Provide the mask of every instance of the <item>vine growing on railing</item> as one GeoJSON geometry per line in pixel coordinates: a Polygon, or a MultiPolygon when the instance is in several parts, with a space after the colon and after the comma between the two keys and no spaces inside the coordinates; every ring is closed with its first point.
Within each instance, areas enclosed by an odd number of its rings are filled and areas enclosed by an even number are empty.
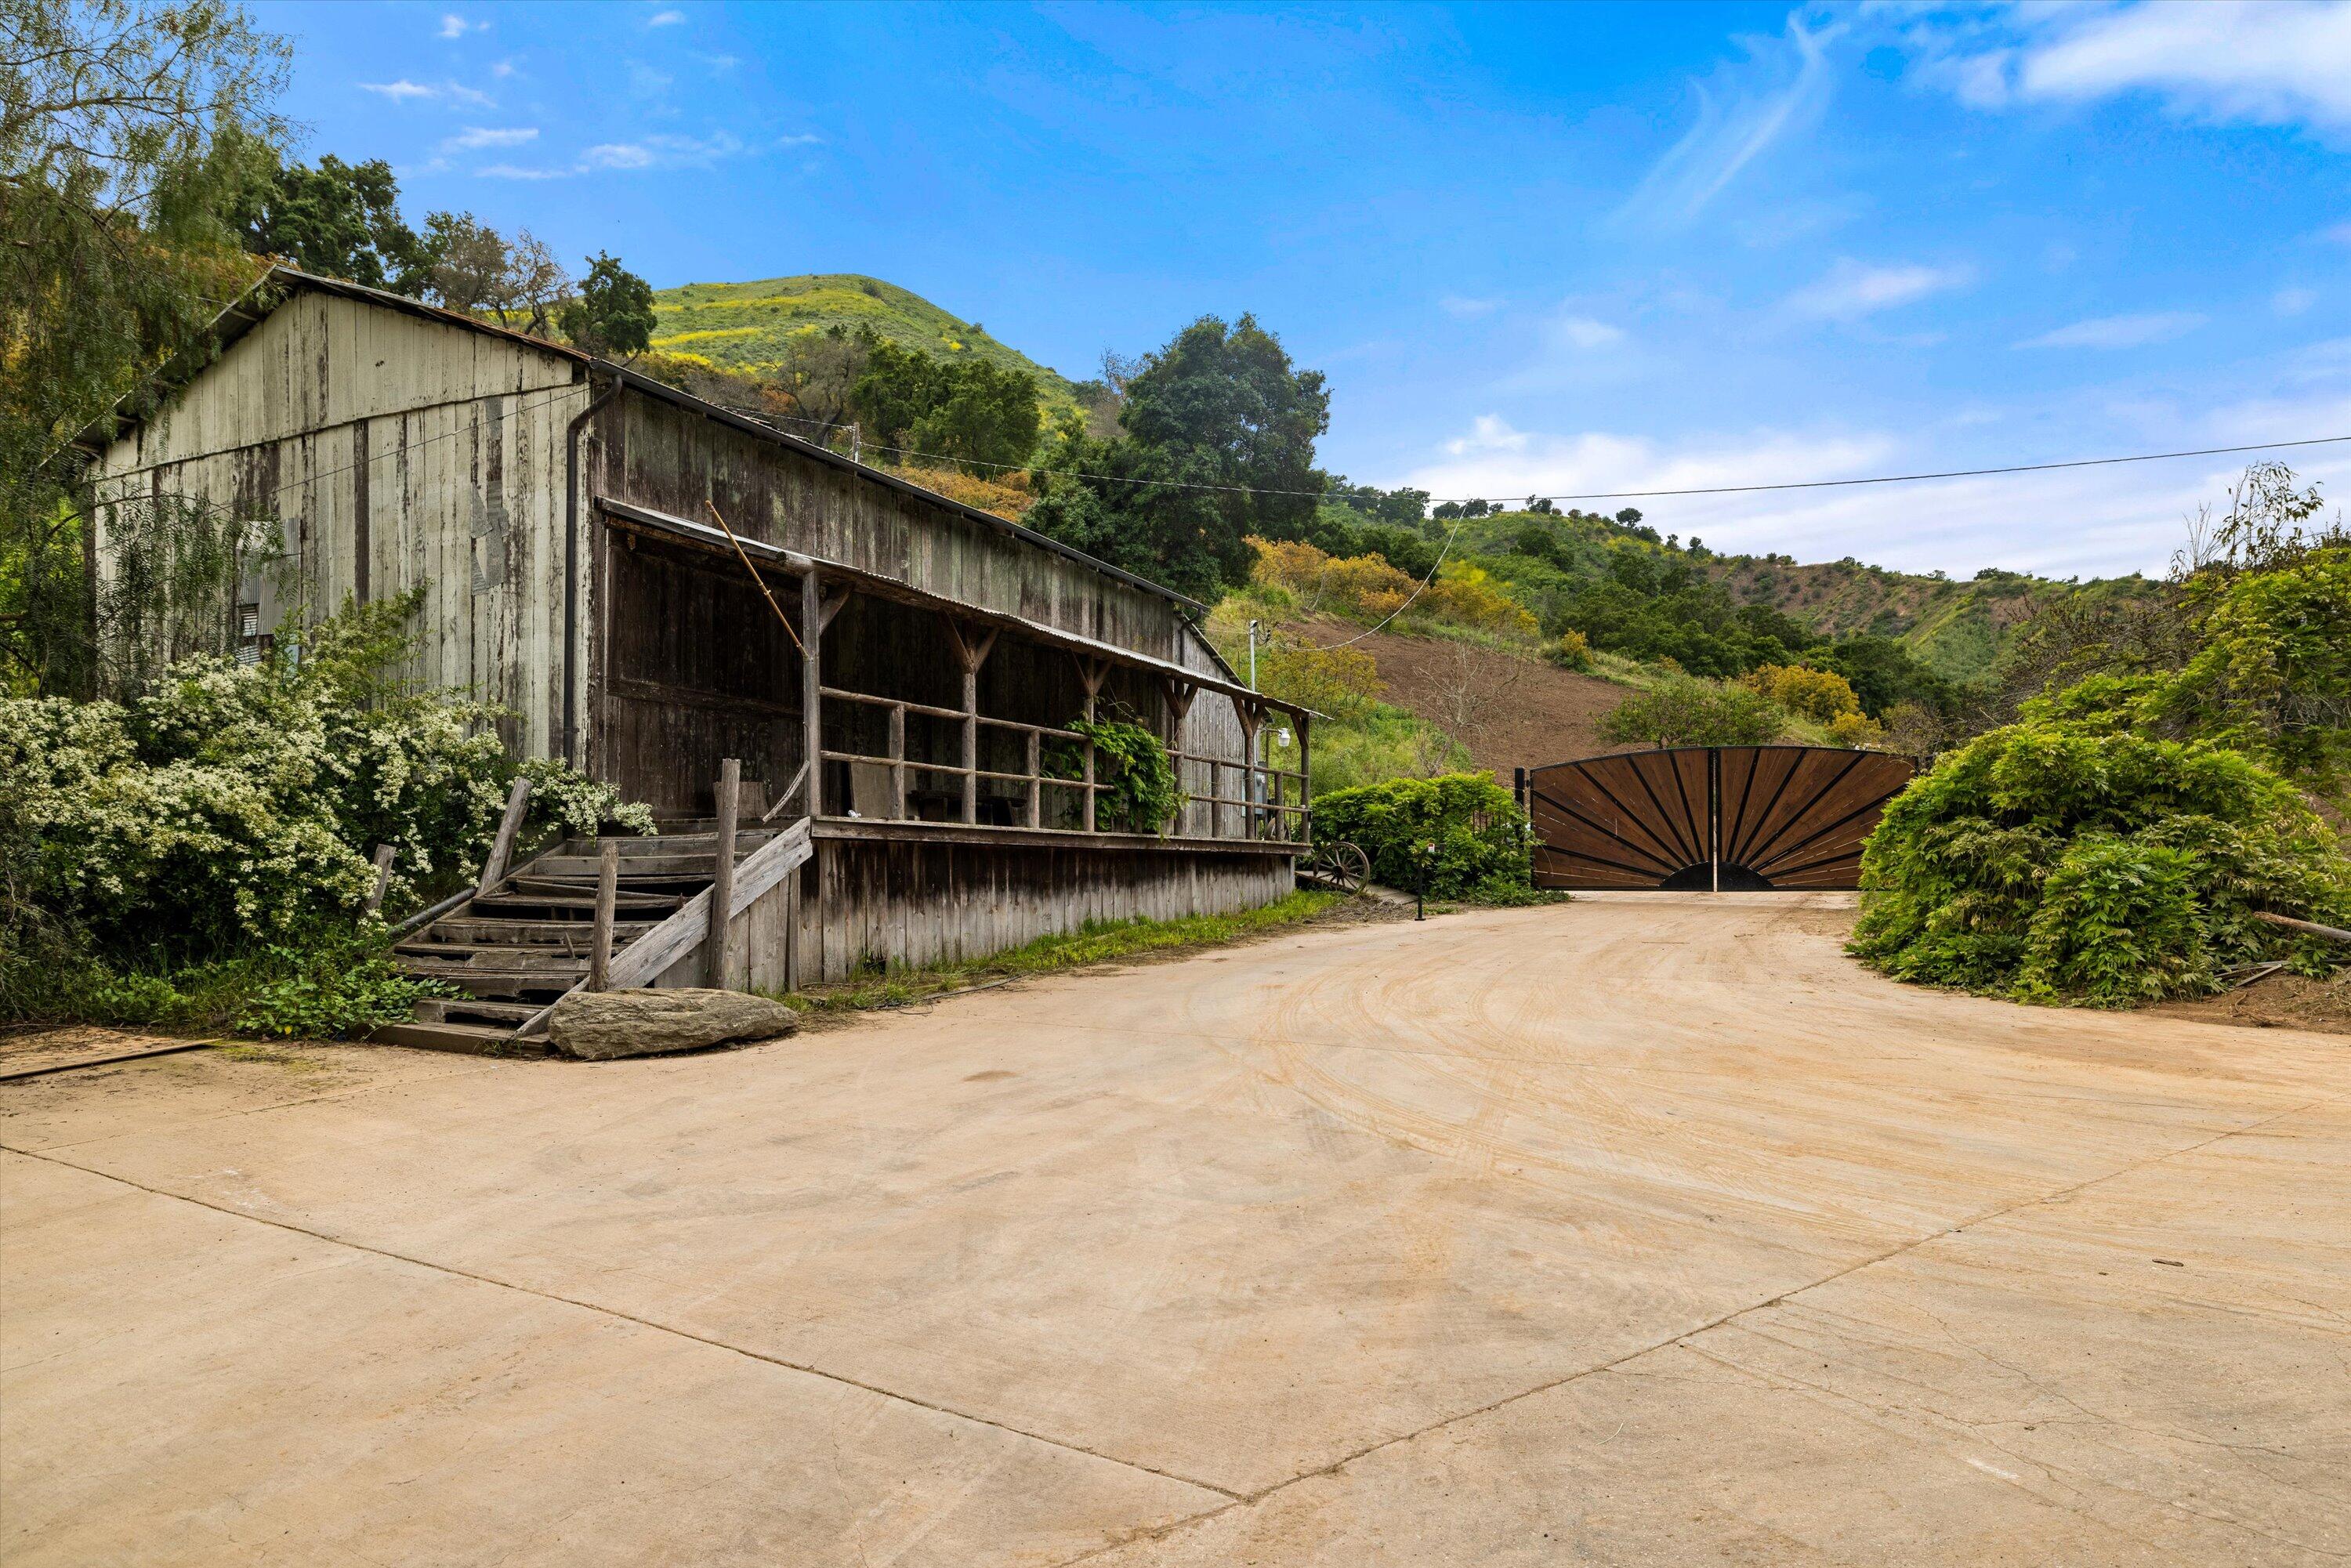
{"type": "Polygon", "coordinates": [[[1096,824],[1102,830],[1164,834],[1184,801],[1176,769],[1165,746],[1147,727],[1125,720],[1080,718],[1071,721],[1067,728],[1091,741],[1096,752],[1096,779],[1108,787],[1096,794],[1096,824]]]}

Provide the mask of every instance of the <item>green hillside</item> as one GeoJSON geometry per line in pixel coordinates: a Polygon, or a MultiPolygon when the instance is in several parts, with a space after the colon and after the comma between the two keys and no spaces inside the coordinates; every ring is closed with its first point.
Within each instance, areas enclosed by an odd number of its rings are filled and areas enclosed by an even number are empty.
{"type": "Polygon", "coordinates": [[[978,323],[965,321],[908,289],[862,275],[806,275],[738,283],[695,283],[655,293],[656,324],[652,347],[662,353],[701,361],[718,369],[754,373],[776,365],[789,337],[841,325],[852,330],[869,325],[879,337],[942,359],[977,357],[1005,368],[1025,370],[1037,377],[1043,402],[1054,407],[1077,406],[1076,388],[1065,378],[990,337],[978,323]]]}
{"type": "MultiPolygon", "coordinates": [[[[2076,591],[2074,586],[2020,573],[1988,571],[1967,582],[1900,572],[1852,561],[1798,564],[1782,559],[1748,556],[1716,559],[1710,572],[1742,601],[1762,603],[1802,620],[1823,635],[1841,638],[1865,634],[1897,638],[1939,674],[1957,681],[1971,680],[1991,671],[2013,628],[2029,619],[2045,598],[2076,591]]],[[[2133,576],[2077,585],[2096,598],[2124,598],[2153,591],[2155,584],[2133,576]]]]}

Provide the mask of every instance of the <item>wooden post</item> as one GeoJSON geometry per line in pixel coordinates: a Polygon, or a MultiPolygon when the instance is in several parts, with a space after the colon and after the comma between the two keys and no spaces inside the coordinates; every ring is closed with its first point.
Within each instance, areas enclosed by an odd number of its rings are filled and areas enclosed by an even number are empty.
{"type": "Polygon", "coordinates": [[[1300,810],[1297,829],[1293,833],[1293,841],[1305,841],[1311,839],[1311,781],[1310,715],[1301,712],[1293,716],[1298,738],[1300,785],[1300,810]]]}
{"type": "Polygon", "coordinates": [[[396,852],[392,845],[379,843],[374,852],[375,877],[371,890],[363,903],[363,914],[373,915],[378,911],[386,894],[396,852]]]}
{"type": "Polygon", "coordinates": [[[596,898],[588,989],[600,992],[608,988],[613,941],[620,845],[616,840],[607,839],[601,845],[598,889],[596,898]]]}
{"type": "Polygon", "coordinates": [[[976,823],[977,790],[977,675],[990,652],[997,634],[993,628],[975,639],[966,636],[964,629],[951,618],[946,618],[946,627],[962,670],[962,708],[961,764],[964,770],[961,820],[967,824],[976,823]]]}
{"type": "Polygon", "coordinates": [[[891,758],[892,800],[891,820],[903,821],[907,815],[906,772],[904,762],[906,708],[902,703],[889,709],[889,754],[891,758]]]}
{"type": "Polygon", "coordinates": [[[710,907],[706,942],[706,984],[715,988],[725,988],[726,983],[740,779],[740,759],[726,758],[722,765],[722,775],[716,787],[716,823],[713,883],[709,891],[710,907]]]}
{"type": "MultiPolygon", "coordinates": [[[[1108,674],[1106,662],[1081,657],[1077,661],[1081,683],[1085,692],[1083,716],[1090,723],[1096,718],[1098,694],[1108,674]]],[[[1097,831],[1096,792],[1096,748],[1090,738],[1083,747],[1083,831],[1090,832],[1097,831]]]]}
{"type": "Polygon", "coordinates": [[[1029,730],[1026,737],[1026,770],[1029,776],[1027,786],[1027,824],[1033,829],[1041,829],[1041,750],[1042,737],[1036,730],[1029,730]]]}
{"type": "Polygon", "coordinates": [[[803,741],[804,748],[806,815],[813,818],[821,814],[823,763],[821,754],[820,648],[824,619],[819,578],[812,568],[803,575],[801,585],[803,741]]]}
{"type": "Polygon", "coordinates": [[[1243,782],[1243,837],[1253,840],[1258,837],[1258,743],[1261,716],[1253,704],[1237,695],[1233,699],[1237,716],[1244,736],[1243,782]]]}
{"type": "Polygon", "coordinates": [[[802,965],[800,926],[801,905],[800,886],[803,868],[796,868],[788,874],[785,944],[785,985],[788,991],[799,991],[802,982],[802,965]]]}
{"type": "Polygon", "coordinates": [[[477,894],[487,894],[507,876],[516,841],[527,810],[531,786],[528,777],[517,777],[512,785],[505,811],[477,886],[477,894]]]}
{"type": "MultiPolygon", "coordinates": [[[[1199,688],[1171,679],[1163,684],[1169,716],[1167,743],[1171,750],[1183,750],[1182,737],[1189,708],[1199,688]]],[[[1187,794],[1180,809],[1177,821],[1179,832],[1188,834],[1192,824],[1191,812],[1193,804],[1187,794]]],[[[1175,766],[1179,789],[1183,789],[1185,764],[1179,759],[1175,766]]],[[[1214,836],[1214,809],[1211,805],[1208,834],[1214,836]]],[[[1215,795],[1212,767],[1209,795],[1215,795]]]]}

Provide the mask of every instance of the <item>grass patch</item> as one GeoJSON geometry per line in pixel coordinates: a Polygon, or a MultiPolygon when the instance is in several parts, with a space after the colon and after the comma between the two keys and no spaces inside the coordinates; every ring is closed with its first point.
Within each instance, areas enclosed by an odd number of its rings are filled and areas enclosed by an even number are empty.
{"type": "Polygon", "coordinates": [[[966,964],[897,970],[778,997],[788,1005],[812,1014],[888,1009],[995,981],[1050,973],[1141,955],[1217,946],[1305,924],[1347,897],[1332,892],[1298,891],[1262,907],[1230,915],[1189,916],[1163,921],[1142,919],[1089,923],[1073,932],[1043,937],[1016,948],[966,964]]]}

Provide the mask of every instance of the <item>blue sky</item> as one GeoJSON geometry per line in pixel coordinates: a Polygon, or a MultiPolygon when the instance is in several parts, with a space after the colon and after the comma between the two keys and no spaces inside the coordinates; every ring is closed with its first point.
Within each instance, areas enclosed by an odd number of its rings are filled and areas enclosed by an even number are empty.
{"type": "MultiPolygon", "coordinates": [[[[2351,4],[1999,6],[1023,7],[747,6],[632,1],[602,5],[259,5],[259,19],[297,40],[289,111],[310,128],[310,151],[392,162],[412,218],[444,206],[539,235],[568,260],[609,248],[657,285],[862,271],[908,287],[1075,378],[1105,350],[1146,350],[1198,314],[1253,311],[1334,389],[1325,465],[1363,481],[1486,497],[1824,478],[2351,434],[2351,4]]],[[[2215,499],[2241,459],[2204,459],[2053,476],[1800,495],[1642,503],[1655,522],[1716,546],[1967,573],[1991,564],[2069,575],[2160,569],[2198,500],[2215,499]]],[[[2339,497],[2351,491],[2351,446],[2294,457],[2339,497]]]]}

